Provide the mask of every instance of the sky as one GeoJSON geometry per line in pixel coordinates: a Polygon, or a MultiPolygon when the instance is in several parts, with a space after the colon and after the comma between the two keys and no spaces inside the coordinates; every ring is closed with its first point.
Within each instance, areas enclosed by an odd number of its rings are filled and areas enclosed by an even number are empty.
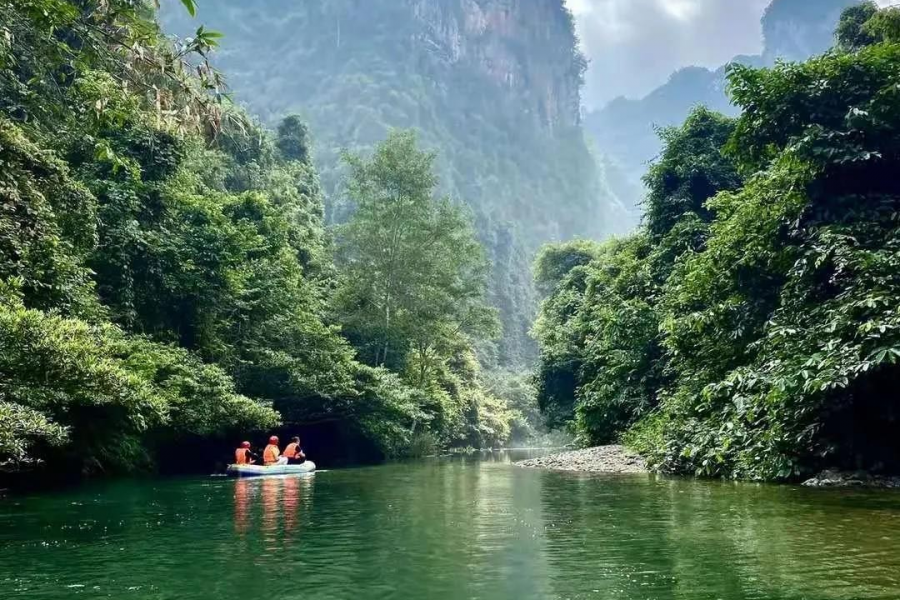
{"type": "Polygon", "coordinates": [[[770,0],[566,0],[576,17],[578,33],[584,50],[590,61],[584,96],[585,105],[590,108],[600,107],[617,96],[642,97],[666,81],[676,69],[693,64],[717,69],[738,54],[760,54],[762,47],[761,17],[770,0]]]}
{"type": "MultiPolygon", "coordinates": [[[[736,56],[758,54],[762,51],[761,17],[772,0],[565,0],[576,17],[577,30],[585,53],[590,61],[584,93],[584,104],[589,108],[599,108],[617,96],[640,98],[667,81],[670,75],[679,68],[694,65],[717,69],[736,56]]],[[[896,4],[898,0],[875,0],[882,6],[896,4]]]]}

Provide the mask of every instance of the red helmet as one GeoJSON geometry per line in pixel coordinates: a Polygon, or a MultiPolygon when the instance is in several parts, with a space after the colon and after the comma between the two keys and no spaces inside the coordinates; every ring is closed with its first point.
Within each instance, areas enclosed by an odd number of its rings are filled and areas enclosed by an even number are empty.
{"type": "Polygon", "coordinates": [[[272,444],[278,444],[279,440],[280,439],[276,436],[271,436],[269,439],[269,443],[272,444]]]}
{"type": "Polygon", "coordinates": [[[242,448],[251,448],[251,445],[249,441],[243,441],[241,445],[242,448]]]}

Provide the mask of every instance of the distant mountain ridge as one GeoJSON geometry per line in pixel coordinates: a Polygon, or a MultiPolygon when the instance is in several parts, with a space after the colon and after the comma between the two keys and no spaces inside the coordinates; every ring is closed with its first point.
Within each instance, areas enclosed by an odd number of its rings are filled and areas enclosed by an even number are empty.
{"type": "MultiPolygon", "coordinates": [[[[738,113],[726,94],[726,65],[715,70],[698,67],[687,67],[674,72],[668,82],[641,99],[616,98],[601,109],[590,112],[585,116],[585,127],[607,169],[610,189],[626,217],[616,223],[621,225],[620,234],[636,226],[640,219],[641,178],[646,171],[647,164],[657,156],[661,148],[656,128],[681,124],[694,106],[703,105],[725,114],[733,115],[738,113]]],[[[731,62],[757,67],[772,65],[777,60],[802,61],[828,50],[833,44],[833,33],[841,13],[846,7],[859,4],[862,0],[774,0],[766,10],[762,20],[764,48],[762,55],[736,57],[731,62]]]]}

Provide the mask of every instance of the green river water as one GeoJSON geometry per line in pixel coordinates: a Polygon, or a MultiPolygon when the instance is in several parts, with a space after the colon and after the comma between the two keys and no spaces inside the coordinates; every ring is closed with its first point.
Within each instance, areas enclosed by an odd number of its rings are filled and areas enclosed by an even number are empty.
{"type": "Polygon", "coordinates": [[[792,487],[661,479],[649,476],[599,476],[526,470],[509,464],[509,453],[320,472],[311,477],[238,481],[222,478],[114,482],[70,491],[0,499],[0,599],[83,598],[252,600],[327,599],[600,599],[797,600],[900,599],[900,493],[861,491],[823,491],[792,487]]]}

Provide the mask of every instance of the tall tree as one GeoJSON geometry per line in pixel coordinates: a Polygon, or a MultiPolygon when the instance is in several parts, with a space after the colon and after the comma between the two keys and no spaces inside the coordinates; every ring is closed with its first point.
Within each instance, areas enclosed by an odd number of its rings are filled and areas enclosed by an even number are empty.
{"type": "Polygon", "coordinates": [[[734,130],[735,125],[732,119],[703,107],[699,107],[693,110],[682,126],[663,129],[660,133],[664,148],[657,162],[652,165],[644,179],[648,192],[644,205],[645,209],[644,223],[655,242],[670,233],[677,223],[691,212],[705,221],[712,219],[706,202],[720,191],[737,189],[742,183],[733,160],[726,156],[723,151],[726,143],[734,130]]]}
{"type": "Polygon", "coordinates": [[[343,270],[337,298],[338,313],[350,336],[358,345],[364,359],[378,366],[387,366],[398,371],[414,367],[414,383],[423,384],[439,357],[464,334],[480,337],[496,333],[496,317],[485,301],[485,287],[488,264],[468,218],[449,198],[435,198],[437,180],[433,172],[435,154],[418,149],[416,135],[406,130],[391,133],[369,159],[356,155],[344,156],[350,170],[348,190],[356,208],[349,222],[338,229],[338,261],[343,270]]]}

